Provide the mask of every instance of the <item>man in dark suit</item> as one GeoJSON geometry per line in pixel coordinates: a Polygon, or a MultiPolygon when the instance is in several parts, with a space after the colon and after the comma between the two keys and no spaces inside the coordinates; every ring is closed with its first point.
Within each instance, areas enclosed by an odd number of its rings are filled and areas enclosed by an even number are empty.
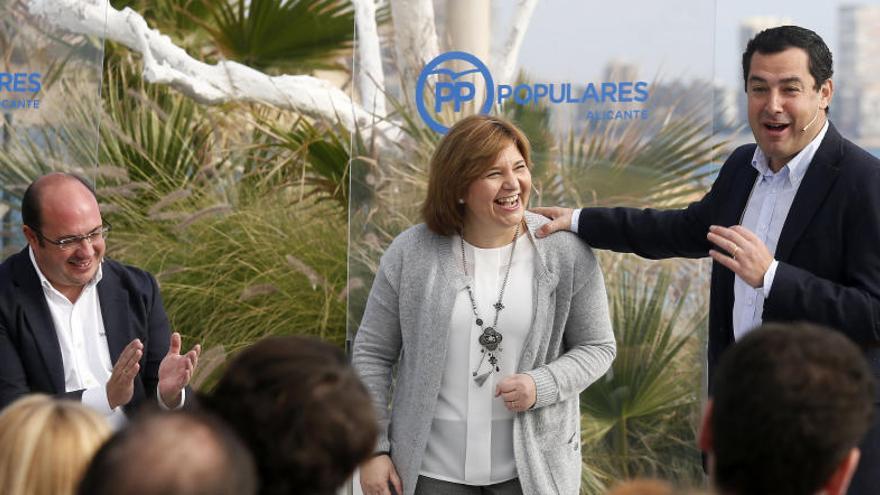
{"type": "Polygon", "coordinates": [[[180,408],[186,400],[185,389],[196,366],[200,350],[198,345],[184,355],[180,355],[181,335],[171,332],[155,279],[145,271],[104,258],[106,237],[110,228],[102,219],[94,191],[88,183],[74,175],[55,173],[40,177],[30,185],[22,199],[23,231],[29,246],[4,261],[0,267],[0,409],[27,393],[38,392],[79,400],[103,413],[114,423],[124,419],[123,407],[127,412],[146,400],[156,401],[164,408],[180,408]]]}
{"type": "MultiPolygon", "coordinates": [[[[793,25],[765,30],[750,41],[742,58],[749,122],[757,144],[741,146],[728,157],[708,194],[683,210],[611,208],[588,208],[574,212],[570,209],[550,208],[535,210],[554,219],[539,235],[570,228],[594,247],[634,253],[650,259],[711,256],[714,261],[711,279],[708,356],[710,393],[715,367],[725,349],[761,322],[806,320],[837,329],[862,346],[876,373],[880,372],[880,161],[844,138],[826,118],[833,93],[831,52],[816,33],[793,25]]],[[[880,423],[876,422],[862,444],[863,461],[853,481],[851,494],[872,493],[880,483],[880,423]]]]}

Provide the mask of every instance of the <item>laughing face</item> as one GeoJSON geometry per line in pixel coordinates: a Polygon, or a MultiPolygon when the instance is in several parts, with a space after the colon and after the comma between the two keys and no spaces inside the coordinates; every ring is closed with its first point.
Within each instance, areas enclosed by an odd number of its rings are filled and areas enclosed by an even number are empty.
{"type": "Polygon", "coordinates": [[[769,54],[754,53],[751,60],[747,85],[749,123],[758,145],[770,161],[770,168],[777,171],[812,141],[822,128],[826,119],[825,110],[830,103],[833,90],[831,79],[826,81],[816,90],[815,81],[809,70],[809,59],[806,50],[792,47],[781,52],[769,54]]]}
{"type": "Polygon", "coordinates": [[[514,230],[518,223],[522,221],[532,183],[529,169],[522,155],[512,142],[500,152],[492,165],[478,178],[469,185],[465,199],[466,212],[464,222],[464,230],[469,241],[480,239],[476,244],[486,247],[497,244],[496,240],[505,243],[510,242],[514,230]]]}
{"type": "Polygon", "coordinates": [[[51,182],[43,186],[39,196],[41,225],[39,231],[43,238],[35,231],[25,226],[25,234],[41,272],[56,289],[73,301],[77,299],[84,286],[94,278],[105,252],[105,242],[100,236],[91,241],[83,240],[64,250],[44,239],[55,240],[72,235],[81,235],[93,232],[101,227],[102,221],[97,202],[88,189],[74,179],[50,177],[51,182]]]}

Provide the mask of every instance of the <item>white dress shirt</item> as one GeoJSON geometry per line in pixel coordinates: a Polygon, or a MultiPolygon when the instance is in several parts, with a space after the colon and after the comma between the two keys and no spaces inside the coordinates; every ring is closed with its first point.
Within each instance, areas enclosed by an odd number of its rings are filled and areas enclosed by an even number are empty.
{"type": "MultiPolygon", "coordinates": [[[[499,358],[500,372],[493,372],[482,386],[476,384],[473,375],[483,356],[478,340],[482,330],[476,323],[468,293],[463,288],[456,297],[450,322],[446,362],[436,408],[420,474],[435,479],[469,485],[488,485],[503,482],[517,477],[513,448],[513,413],[505,408],[502,397],[495,397],[495,385],[503,378],[515,373],[523,344],[532,325],[534,280],[534,248],[527,234],[523,234],[518,240],[503,301],[504,309],[500,312],[497,329],[503,336],[499,358]]],[[[464,243],[471,285],[484,328],[492,325],[495,313],[493,304],[497,301],[508,263],[512,244],[498,248],[483,249],[464,243]]],[[[460,237],[454,235],[452,242],[456,249],[456,262],[461,264],[460,237]]],[[[488,362],[482,362],[481,373],[488,370],[488,362]]]]}
{"type": "MultiPolygon", "coordinates": [[[[126,424],[127,419],[122,407],[110,408],[106,387],[113,369],[105,330],[97,287],[103,276],[103,264],[99,266],[94,278],[87,284],[74,304],[64,295],[54,288],[37,265],[32,249],[29,248],[29,256],[40,281],[58,339],[62,358],[66,393],[82,389],[81,402],[104,416],[115,430],[126,424]]],[[[162,400],[157,386],[156,399],[161,409],[169,410],[162,400]]],[[[181,393],[180,404],[173,409],[181,409],[185,403],[186,393],[185,388],[181,393]]]]}
{"type": "Polygon", "coordinates": [[[54,288],[41,271],[35,260],[33,252],[29,247],[29,255],[40,281],[59,343],[63,365],[65,388],[66,392],[84,390],[81,399],[82,403],[105,416],[111,424],[118,427],[125,423],[125,415],[121,407],[111,409],[107,398],[106,385],[112,373],[112,366],[97,289],[97,285],[103,275],[102,265],[99,266],[95,276],[83,289],[78,299],[73,303],[64,295],[54,288]]]}

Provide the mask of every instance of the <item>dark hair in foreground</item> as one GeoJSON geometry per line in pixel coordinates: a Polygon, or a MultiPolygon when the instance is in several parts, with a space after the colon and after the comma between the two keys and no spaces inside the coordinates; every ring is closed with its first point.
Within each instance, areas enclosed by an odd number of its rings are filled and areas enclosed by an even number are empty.
{"type": "MultiPolygon", "coordinates": [[[[71,173],[55,172],[40,177],[33,181],[27,188],[22,196],[21,207],[22,224],[39,231],[42,226],[42,220],[40,206],[40,199],[42,186],[50,176],[65,177],[80,183],[97,199],[95,188],[86,179],[79,175],[71,173]]],[[[42,238],[40,241],[42,246],[42,238]]]]}
{"type": "Polygon", "coordinates": [[[831,329],[803,323],[793,325],[767,324],[751,332],[723,355],[715,377],[711,425],[715,463],[715,482],[722,493],[758,495],[805,495],[815,493],[829,478],[851,449],[857,445],[870,426],[875,390],[872,373],[860,349],[846,337],[831,329]]]}
{"type": "Polygon", "coordinates": [[[523,132],[510,122],[499,117],[478,114],[467,117],[456,123],[440,141],[430,161],[427,194],[422,207],[422,217],[430,230],[441,235],[450,235],[460,232],[463,226],[465,207],[457,201],[466,195],[468,187],[492,165],[500,153],[510,144],[514,144],[524,159],[527,166],[531,169],[530,144],[523,132]]]}
{"type": "Polygon", "coordinates": [[[745,89],[748,90],[751,60],[754,53],[773,54],[781,52],[789,48],[799,48],[806,51],[809,59],[808,68],[815,82],[814,90],[818,90],[824,82],[832,77],[833,71],[833,63],[831,51],[820,36],[812,30],[790,25],[771,28],[762,31],[749,41],[742,58],[742,63],[745,89]]]}
{"type": "Polygon", "coordinates": [[[82,495],[111,495],[116,494],[137,495],[252,495],[256,493],[257,481],[253,459],[238,438],[218,420],[208,415],[180,411],[176,412],[145,412],[116,434],[97,452],[80,485],[78,493],[82,495]]]}
{"type": "Polygon", "coordinates": [[[313,494],[334,494],[353,472],[357,465],[371,455],[375,445],[378,427],[372,403],[367,391],[339,348],[313,338],[286,336],[265,338],[241,352],[229,366],[211,396],[207,398],[207,404],[235,429],[254,454],[260,478],[262,495],[313,494]]]}

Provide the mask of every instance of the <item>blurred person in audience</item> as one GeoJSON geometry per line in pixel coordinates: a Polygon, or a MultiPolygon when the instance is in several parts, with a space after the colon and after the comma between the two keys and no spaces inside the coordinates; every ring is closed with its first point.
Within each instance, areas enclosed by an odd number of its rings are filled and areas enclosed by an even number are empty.
{"type": "Polygon", "coordinates": [[[288,336],[265,338],[242,351],[230,364],[211,395],[204,402],[234,429],[254,455],[260,480],[260,495],[333,495],[351,476],[356,466],[370,455],[375,445],[377,426],[367,391],[339,348],[314,338],[288,336]]]}
{"type": "Polygon", "coordinates": [[[113,435],[98,451],[86,471],[78,491],[82,495],[253,495],[257,493],[257,478],[253,459],[249,451],[228,427],[215,417],[204,414],[186,411],[142,413],[124,428],[113,435]]]}
{"type": "Polygon", "coordinates": [[[859,348],[842,334],[827,328],[803,323],[791,325],[766,324],[751,332],[729,349],[722,358],[716,373],[714,395],[707,404],[699,437],[700,447],[707,453],[710,477],[721,495],[844,495],[860,458],[859,443],[871,423],[875,382],[870,368],[859,348]]]}
{"type": "Polygon", "coordinates": [[[537,240],[534,233],[548,219],[525,211],[532,187],[530,149],[526,136],[512,124],[495,116],[475,115],[457,122],[439,143],[431,160],[427,195],[422,208],[424,223],[408,229],[395,238],[382,257],[354,343],[353,362],[371,393],[381,429],[375,456],[360,468],[361,484],[365,495],[404,494],[579,494],[581,476],[579,394],[608,370],[616,353],[601,269],[591,249],[569,233],[537,240]]]}
{"type": "Polygon", "coordinates": [[[23,232],[29,245],[0,264],[0,409],[25,394],[39,392],[77,400],[103,414],[117,425],[125,421],[125,412],[148,400],[167,408],[181,408],[186,400],[185,389],[197,364],[200,347],[180,355],[181,339],[178,333],[172,334],[155,279],[145,271],[110,260],[105,255],[106,239],[111,227],[102,217],[93,187],[81,177],[65,173],[51,173],[35,180],[24,193],[21,205],[23,232]]]}
{"type": "Polygon", "coordinates": [[[0,495],[72,495],[85,469],[95,452],[110,434],[110,427],[106,420],[94,411],[75,402],[55,399],[41,394],[34,394],[18,400],[0,413],[0,495]]]}

